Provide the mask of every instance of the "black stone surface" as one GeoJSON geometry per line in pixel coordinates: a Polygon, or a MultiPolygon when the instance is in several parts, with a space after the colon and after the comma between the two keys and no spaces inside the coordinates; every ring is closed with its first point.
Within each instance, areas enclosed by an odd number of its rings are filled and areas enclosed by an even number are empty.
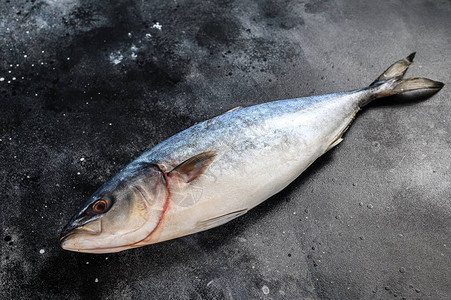
{"type": "Polygon", "coordinates": [[[451,3],[447,1],[197,1],[182,1],[2,0],[0,7],[0,171],[2,198],[0,202],[0,299],[392,299],[450,299],[451,295],[451,179],[450,75],[451,71],[451,3]],[[179,239],[115,254],[95,255],[66,252],[59,248],[58,233],[81,203],[100,185],[125,165],[150,147],[187,127],[237,106],[247,106],[272,100],[347,90],[370,84],[388,65],[413,51],[419,52],[409,74],[427,77],[449,84],[428,101],[402,102],[392,99],[372,106],[360,114],[340,145],[319,160],[288,188],[242,217],[216,229],[179,239]]]}

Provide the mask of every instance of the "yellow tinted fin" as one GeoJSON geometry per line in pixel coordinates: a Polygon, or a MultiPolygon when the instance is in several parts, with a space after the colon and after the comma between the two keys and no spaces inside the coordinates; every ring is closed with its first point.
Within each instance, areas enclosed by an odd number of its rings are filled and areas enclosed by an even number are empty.
{"type": "Polygon", "coordinates": [[[208,152],[204,152],[190,158],[179,165],[167,174],[169,178],[177,177],[184,182],[188,183],[192,181],[203,174],[206,169],[211,163],[216,155],[216,151],[210,151],[208,152]]]}

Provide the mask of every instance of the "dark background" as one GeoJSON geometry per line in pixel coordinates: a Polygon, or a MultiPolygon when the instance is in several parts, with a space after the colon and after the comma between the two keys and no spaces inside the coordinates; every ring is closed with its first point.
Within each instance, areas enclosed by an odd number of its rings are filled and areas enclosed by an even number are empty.
{"type": "Polygon", "coordinates": [[[1,0],[0,11],[0,112],[1,189],[0,212],[1,239],[0,299],[72,298],[137,299],[417,299],[449,299],[451,294],[450,113],[451,3],[447,1],[185,1],[1,0]],[[268,101],[360,88],[370,83],[390,64],[414,51],[419,52],[408,75],[429,77],[447,83],[442,91],[427,101],[404,102],[393,98],[375,105],[361,113],[345,136],[344,142],[320,159],[288,188],[242,217],[216,229],[171,241],[115,254],[95,255],[67,252],[59,248],[58,233],[79,206],[100,185],[145,150],[185,128],[237,106],[248,106],[268,101]]]}

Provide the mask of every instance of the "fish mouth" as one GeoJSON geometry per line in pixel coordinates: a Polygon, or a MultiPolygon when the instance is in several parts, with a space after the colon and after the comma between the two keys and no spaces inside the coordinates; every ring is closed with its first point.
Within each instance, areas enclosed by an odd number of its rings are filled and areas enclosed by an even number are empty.
{"type": "Polygon", "coordinates": [[[64,241],[65,240],[70,236],[74,234],[76,232],[73,230],[69,232],[61,232],[59,239],[60,243],[62,244],[64,241]]]}
{"type": "Polygon", "coordinates": [[[64,244],[70,237],[75,235],[76,234],[96,235],[101,233],[101,223],[99,220],[95,220],[91,222],[87,223],[83,223],[78,220],[73,220],[68,223],[63,229],[60,234],[59,241],[64,250],[64,244]]]}
{"type": "Polygon", "coordinates": [[[70,221],[62,230],[59,238],[61,244],[64,240],[65,240],[70,236],[74,234],[76,229],[79,225],[79,222],[74,221],[70,221]]]}

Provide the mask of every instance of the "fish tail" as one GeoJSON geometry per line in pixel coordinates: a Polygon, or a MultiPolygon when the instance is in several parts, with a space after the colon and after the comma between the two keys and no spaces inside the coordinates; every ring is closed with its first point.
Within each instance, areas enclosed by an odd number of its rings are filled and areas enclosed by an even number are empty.
{"type": "Polygon", "coordinates": [[[373,82],[369,85],[366,89],[371,91],[371,97],[369,97],[360,101],[359,106],[362,107],[366,105],[375,99],[394,95],[407,93],[413,91],[417,91],[429,96],[439,91],[444,85],[444,83],[427,79],[428,78],[415,77],[404,79],[403,78],[408,68],[412,63],[416,53],[414,52],[405,58],[398,61],[393,64],[386,70],[373,82]]]}

